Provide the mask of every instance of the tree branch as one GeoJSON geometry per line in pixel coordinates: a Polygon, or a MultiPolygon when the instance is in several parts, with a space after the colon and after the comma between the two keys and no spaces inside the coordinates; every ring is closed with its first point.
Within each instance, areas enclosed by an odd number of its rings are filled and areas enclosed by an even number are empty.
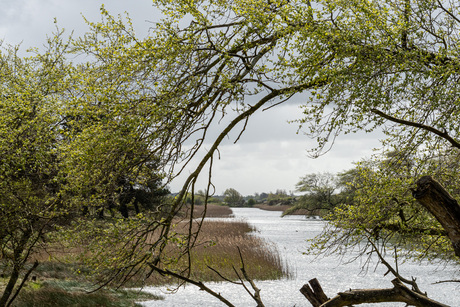
{"type": "Polygon", "coordinates": [[[392,273],[396,278],[403,282],[412,286],[413,291],[421,295],[424,295],[419,288],[414,278],[411,279],[413,280],[409,280],[403,277],[387,262],[379,251],[377,247],[372,240],[368,237],[368,242],[372,245],[374,250],[377,254],[379,258],[383,265],[387,267],[388,271],[392,273]]]}
{"type": "Polygon", "coordinates": [[[386,119],[402,125],[410,126],[422,129],[431,132],[448,141],[453,147],[458,148],[460,149],[460,143],[456,140],[451,137],[446,131],[441,131],[433,127],[426,125],[409,121],[396,118],[387,114],[386,114],[379,110],[375,109],[371,109],[371,112],[380,116],[386,119]]]}
{"type": "Polygon", "coordinates": [[[456,200],[435,180],[430,176],[423,176],[416,182],[417,186],[417,189],[412,191],[413,197],[433,215],[447,232],[447,235],[451,242],[454,250],[457,257],[460,257],[460,206],[456,200]]]}
{"type": "Polygon", "coordinates": [[[13,295],[9,301],[6,306],[8,307],[11,306],[11,305],[16,298],[19,293],[23,287],[31,273],[38,267],[39,264],[40,263],[36,260],[33,265],[27,272],[24,277],[21,283],[16,290],[15,294],[13,295]]]}
{"type": "Polygon", "coordinates": [[[194,285],[198,287],[202,290],[210,294],[218,299],[226,305],[232,307],[236,307],[232,304],[226,299],[221,295],[215,292],[206,286],[204,283],[193,280],[189,278],[173,272],[168,270],[163,270],[159,268],[154,265],[150,265],[151,269],[163,275],[169,275],[186,282],[194,285]]]}
{"type": "Polygon", "coordinates": [[[242,254],[240,249],[238,246],[238,250],[241,262],[242,267],[240,269],[243,274],[244,278],[249,282],[254,291],[254,295],[250,293],[251,297],[256,301],[257,305],[257,307],[264,307],[264,305],[261,299],[260,294],[260,289],[255,285],[254,281],[250,278],[246,271],[244,262],[242,254]]]}
{"type": "Polygon", "coordinates": [[[313,279],[309,281],[309,286],[308,284],[304,284],[300,290],[300,291],[307,299],[312,305],[314,307],[319,307],[324,303],[328,301],[329,299],[324,292],[319,282],[315,277],[314,279],[313,279]]]}

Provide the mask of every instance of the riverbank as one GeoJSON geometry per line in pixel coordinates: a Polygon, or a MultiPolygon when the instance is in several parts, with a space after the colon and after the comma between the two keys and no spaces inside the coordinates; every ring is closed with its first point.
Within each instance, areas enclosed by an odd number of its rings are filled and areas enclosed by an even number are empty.
{"type": "MultiPolygon", "coordinates": [[[[241,264],[239,251],[241,251],[249,276],[254,279],[265,280],[279,279],[290,275],[287,269],[283,264],[276,247],[259,237],[250,234],[256,230],[246,222],[241,220],[226,219],[220,220],[205,220],[201,227],[201,231],[196,244],[191,254],[191,279],[197,280],[205,282],[212,281],[224,281],[224,277],[231,280],[238,280],[239,277],[235,274],[234,268],[239,268],[241,264]]],[[[162,276],[157,274],[146,280],[147,284],[154,285],[174,284],[179,282],[173,278],[162,276]]],[[[180,268],[186,269],[187,263],[186,259],[182,259],[175,266],[176,270],[180,268]]],[[[175,250],[170,250],[169,253],[175,254],[175,250]]]]}
{"type": "Polygon", "coordinates": [[[294,205],[274,205],[262,204],[253,205],[255,209],[256,208],[267,211],[278,211],[282,212],[282,215],[295,215],[306,216],[311,215],[315,216],[320,215],[317,209],[312,211],[313,210],[301,209],[303,208],[293,210],[294,205]]]}
{"type": "MultiPolygon", "coordinates": [[[[267,306],[274,307],[297,306],[306,306],[310,304],[299,290],[303,285],[313,278],[317,278],[321,284],[325,293],[330,297],[349,289],[392,288],[391,281],[394,277],[387,273],[387,268],[378,264],[378,257],[364,258],[360,261],[357,252],[350,251],[340,256],[320,257],[313,254],[306,253],[313,238],[322,233],[327,222],[319,219],[309,219],[302,216],[289,216],[281,217],[280,212],[261,210],[254,208],[232,208],[236,219],[243,219],[258,230],[256,235],[276,244],[284,263],[288,264],[293,275],[289,278],[279,280],[255,281],[257,287],[261,289],[260,296],[267,306]]],[[[421,290],[428,293],[429,297],[450,306],[458,306],[458,283],[448,283],[436,284],[436,281],[456,279],[458,275],[458,266],[452,265],[439,265],[427,262],[406,261],[398,267],[401,275],[407,278],[416,277],[421,290]]],[[[160,302],[144,302],[140,305],[147,307],[173,307],[177,306],[198,307],[204,306],[211,307],[221,307],[222,303],[204,291],[200,291],[198,287],[190,285],[180,289],[173,294],[169,294],[165,287],[146,288],[145,290],[158,295],[162,295],[166,298],[160,302]]],[[[255,306],[254,301],[241,286],[228,283],[212,282],[205,285],[223,296],[236,306],[255,306]]],[[[389,303],[380,305],[384,307],[403,307],[405,303],[389,303]]]]}
{"type": "MultiPolygon", "coordinates": [[[[282,278],[289,275],[287,268],[283,263],[277,249],[262,238],[251,235],[254,228],[244,221],[231,219],[219,220],[210,219],[205,221],[202,227],[197,246],[192,252],[192,278],[205,282],[223,280],[222,276],[234,280],[238,278],[235,274],[234,267],[240,267],[239,247],[244,258],[245,265],[251,278],[259,280],[269,280],[282,278]],[[210,267],[219,272],[220,276],[208,267],[210,267]]],[[[87,291],[93,290],[94,286],[81,276],[85,274],[75,274],[77,270],[85,271],[77,264],[62,261],[69,256],[67,251],[55,251],[49,255],[43,256],[40,260],[40,264],[31,276],[33,280],[28,281],[16,300],[14,306],[37,306],[37,301],[42,306],[129,306],[135,306],[134,301],[151,300],[160,300],[161,296],[136,291],[107,289],[88,294],[87,291]]],[[[154,275],[144,281],[144,286],[175,284],[176,280],[158,275],[154,275]]],[[[212,206],[207,209],[213,215],[228,217],[231,210],[227,207],[217,209],[212,206]]],[[[7,279],[3,276],[0,280],[0,288],[6,284],[7,279]]],[[[170,249],[171,256],[178,252],[174,249],[170,249]]],[[[193,216],[201,213],[197,210],[193,216]]],[[[177,264],[184,266],[184,262],[177,264]]],[[[139,284],[134,281],[133,286],[139,284]]]]}

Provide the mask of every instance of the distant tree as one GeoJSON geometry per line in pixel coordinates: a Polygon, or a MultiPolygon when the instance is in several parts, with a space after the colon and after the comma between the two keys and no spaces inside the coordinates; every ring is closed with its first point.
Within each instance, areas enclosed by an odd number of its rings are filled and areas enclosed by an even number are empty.
{"type": "Polygon", "coordinates": [[[243,206],[244,202],[244,199],[242,195],[236,190],[232,188],[228,188],[230,189],[225,190],[224,195],[224,202],[226,203],[231,207],[238,207],[243,206]]]}
{"type": "Polygon", "coordinates": [[[277,189],[275,193],[270,192],[267,197],[265,201],[265,203],[271,206],[276,205],[292,205],[292,203],[294,199],[294,197],[287,194],[285,190],[277,189]]]}
{"type": "Polygon", "coordinates": [[[255,205],[256,201],[255,202],[254,198],[250,198],[247,202],[246,205],[249,207],[253,207],[255,205]]]}
{"type": "Polygon", "coordinates": [[[260,201],[266,200],[269,196],[269,194],[264,192],[260,193],[260,194],[258,198],[258,200],[262,200],[260,201]]]}
{"type": "Polygon", "coordinates": [[[275,193],[275,195],[282,196],[280,197],[288,196],[287,192],[285,191],[287,190],[281,189],[277,189],[275,193]]]}
{"type": "Polygon", "coordinates": [[[308,174],[299,181],[296,186],[296,191],[306,193],[299,197],[298,197],[293,207],[284,212],[284,215],[290,214],[300,209],[304,209],[311,214],[316,214],[321,213],[322,215],[329,212],[343,200],[343,196],[340,190],[341,185],[336,176],[330,173],[314,173],[312,174],[308,174]]]}

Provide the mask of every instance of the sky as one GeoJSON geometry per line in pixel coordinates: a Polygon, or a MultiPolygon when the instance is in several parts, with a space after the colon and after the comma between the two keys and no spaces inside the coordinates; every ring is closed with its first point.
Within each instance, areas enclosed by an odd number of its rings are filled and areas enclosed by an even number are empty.
{"type": "MultiPolygon", "coordinates": [[[[310,139],[302,133],[297,133],[298,126],[287,122],[301,117],[301,110],[296,102],[272,108],[263,112],[258,112],[251,118],[245,131],[240,140],[235,144],[233,143],[237,134],[232,135],[220,148],[220,160],[215,161],[211,180],[216,188],[216,194],[221,194],[228,188],[233,188],[245,195],[266,192],[274,192],[279,189],[295,193],[295,185],[301,177],[309,173],[324,172],[336,173],[353,167],[353,163],[371,155],[374,148],[379,146],[380,133],[339,136],[330,152],[316,159],[309,158],[307,152],[315,146],[315,141],[310,139]]],[[[102,4],[113,15],[128,12],[138,36],[145,37],[151,24],[159,19],[159,12],[152,5],[151,0],[37,0],[1,0],[0,11],[0,39],[5,44],[20,44],[23,51],[29,47],[41,47],[56,28],[55,17],[59,27],[65,29],[69,35],[74,30],[74,36],[82,35],[88,29],[82,17],[83,14],[89,21],[100,21],[100,8],[102,4]]],[[[178,191],[182,186],[185,177],[192,169],[186,169],[184,174],[171,183],[170,188],[172,192],[178,191]]],[[[207,175],[198,182],[197,189],[205,189],[207,180],[207,175]]]]}

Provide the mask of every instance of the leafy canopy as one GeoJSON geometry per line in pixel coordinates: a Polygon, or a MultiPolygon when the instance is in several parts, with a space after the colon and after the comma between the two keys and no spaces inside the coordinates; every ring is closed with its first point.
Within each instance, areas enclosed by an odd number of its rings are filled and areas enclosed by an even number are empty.
{"type": "MultiPolygon", "coordinates": [[[[58,200],[62,208],[78,208],[88,204],[96,210],[110,200],[115,203],[122,179],[144,184],[151,175],[153,161],[169,180],[180,174],[186,164],[199,155],[211,124],[227,116],[229,122],[203,155],[170,206],[162,206],[153,220],[140,217],[126,225],[121,219],[113,223],[111,233],[127,233],[132,240],[117,254],[107,258],[109,239],[103,239],[97,255],[102,261],[92,261],[102,278],[124,280],[134,272],[172,262],[162,253],[173,238],[187,256],[197,237],[191,229],[184,239],[175,237],[172,227],[184,204],[189,191],[193,196],[197,177],[207,166],[211,168],[220,143],[237,124],[247,122],[255,112],[289,100],[301,101],[303,113],[298,123],[306,134],[317,139],[319,146],[312,151],[313,156],[323,153],[339,134],[373,130],[382,126],[387,136],[384,145],[417,158],[411,175],[438,169],[442,181],[455,182],[456,175],[445,156],[456,155],[449,146],[460,148],[458,141],[459,65],[458,59],[459,5],[454,1],[402,0],[378,1],[356,0],[284,1],[222,0],[218,1],[162,0],[153,2],[160,7],[166,18],[153,25],[150,36],[142,39],[136,37],[128,19],[115,18],[102,9],[104,19],[97,23],[89,23],[90,29],[85,36],[63,43],[58,36],[48,51],[27,59],[21,59],[12,53],[2,54],[2,94],[1,123],[3,172],[2,195],[2,206],[16,207],[17,199],[9,203],[11,187],[26,194],[34,209],[46,207],[58,200]],[[85,55],[86,59],[76,64],[64,59],[69,55],[85,55]],[[49,192],[47,182],[59,182],[58,192],[49,192]],[[41,185],[37,188],[32,178],[40,169],[41,185]],[[158,234],[156,241],[147,240],[152,233],[158,234]]],[[[389,189],[402,181],[391,175],[380,185],[382,197],[379,207],[394,210],[389,189]]],[[[362,175],[363,182],[380,182],[378,169],[368,173],[364,167],[362,175]]],[[[213,191],[211,179],[206,191],[213,191]]],[[[369,215],[373,219],[379,219],[381,215],[369,215]]]]}

